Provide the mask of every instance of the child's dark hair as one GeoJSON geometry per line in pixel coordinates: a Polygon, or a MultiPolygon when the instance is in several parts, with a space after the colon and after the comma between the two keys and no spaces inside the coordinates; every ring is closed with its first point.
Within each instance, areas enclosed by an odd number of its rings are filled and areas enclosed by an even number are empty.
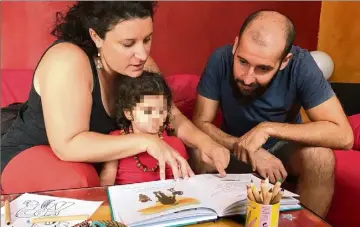
{"type": "Polygon", "coordinates": [[[104,40],[106,33],[114,27],[119,21],[137,18],[141,18],[141,19],[149,17],[153,18],[156,2],[148,1],[78,1],[71,7],[65,15],[60,12],[56,12],[56,23],[54,28],[51,33],[54,36],[59,39],[72,42],[80,47],[90,56],[95,56],[98,51],[89,34],[89,28],[91,28],[104,40]]]}
{"type": "Polygon", "coordinates": [[[116,108],[116,120],[120,129],[124,130],[126,134],[129,133],[129,129],[131,125],[131,121],[127,119],[124,113],[124,110],[132,111],[138,102],[139,104],[141,100],[145,95],[163,95],[167,102],[167,110],[168,114],[164,123],[163,130],[167,130],[168,133],[173,133],[173,130],[169,126],[171,117],[172,95],[171,91],[163,77],[160,74],[152,72],[144,71],[141,76],[135,78],[129,77],[124,76],[121,80],[117,93],[116,108]]]}

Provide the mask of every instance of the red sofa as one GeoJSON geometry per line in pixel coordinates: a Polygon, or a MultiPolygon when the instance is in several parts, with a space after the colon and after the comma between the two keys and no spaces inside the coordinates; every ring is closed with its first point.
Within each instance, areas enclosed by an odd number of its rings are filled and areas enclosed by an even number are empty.
{"type": "MultiPolygon", "coordinates": [[[[2,189],[2,193],[10,193],[29,192],[80,187],[90,187],[99,185],[99,180],[95,170],[91,165],[83,163],[76,163],[62,162],[46,147],[37,147],[37,149],[31,149],[21,154],[15,158],[13,163],[7,167],[7,175],[1,177],[2,189]],[[41,163],[31,172],[25,172],[20,168],[23,163],[30,163],[41,163]],[[12,173],[25,175],[24,180],[20,182],[15,180],[11,177],[12,173]]],[[[347,151],[336,150],[335,189],[332,203],[326,220],[334,226],[339,227],[353,227],[358,226],[357,222],[359,219],[353,213],[358,210],[358,204],[360,204],[360,183],[360,151],[360,114],[348,117],[354,131],[355,141],[353,150],[347,151]]],[[[14,102],[22,102],[26,100],[31,82],[32,74],[32,70],[2,70],[2,96],[1,105],[4,106],[14,102]]],[[[185,116],[191,119],[196,95],[196,86],[199,80],[199,76],[193,75],[174,75],[165,77],[173,92],[175,103],[185,116]]],[[[219,113],[214,124],[219,125],[222,116],[219,113]]]]}

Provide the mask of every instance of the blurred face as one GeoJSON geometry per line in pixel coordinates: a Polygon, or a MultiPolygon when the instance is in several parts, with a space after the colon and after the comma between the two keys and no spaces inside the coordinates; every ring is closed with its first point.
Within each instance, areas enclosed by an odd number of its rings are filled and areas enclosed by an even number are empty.
{"type": "MultiPolygon", "coordinates": [[[[107,32],[104,39],[99,38],[96,34],[91,35],[99,50],[100,48],[101,61],[105,70],[110,74],[115,72],[132,77],[137,77],[141,75],[146,61],[149,55],[151,47],[151,43],[153,28],[152,18],[150,17],[143,19],[139,19],[139,18],[121,21],[113,27],[113,29],[107,32]]],[[[92,32],[90,29],[90,35],[92,32]]]]}
{"type": "Polygon", "coordinates": [[[242,95],[250,97],[256,97],[260,96],[265,92],[268,85],[279,70],[282,70],[287,64],[289,59],[289,55],[280,63],[284,44],[280,45],[261,45],[255,42],[244,32],[240,41],[236,37],[233,49],[233,55],[234,59],[233,69],[234,81],[242,95]]]}
{"type": "Polygon", "coordinates": [[[128,111],[124,112],[127,119],[132,121],[132,126],[135,133],[144,133],[157,134],[162,126],[163,126],[166,119],[168,113],[167,110],[167,105],[166,100],[163,95],[148,95],[144,96],[140,103],[137,104],[131,113],[128,111]]]}

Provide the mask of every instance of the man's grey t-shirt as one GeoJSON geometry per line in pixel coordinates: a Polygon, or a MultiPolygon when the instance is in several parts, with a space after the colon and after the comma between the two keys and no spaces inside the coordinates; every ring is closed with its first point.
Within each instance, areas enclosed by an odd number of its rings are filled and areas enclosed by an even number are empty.
{"type": "MultiPolygon", "coordinates": [[[[223,115],[221,130],[233,136],[240,137],[261,122],[301,123],[300,109],[301,105],[305,110],[310,109],[322,103],[332,97],[334,93],[330,85],[323,75],[316,63],[308,51],[297,46],[293,46],[291,52],[293,55],[287,66],[276,74],[271,83],[263,95],[246,104],[239,104],[236,98],[233,94],[231,83],[233,76],[233,57],[231,45],[226,45],[215,50],[210,57],[204,70],[197,88],[198,94],[207,98],[218,101],[223,115]]],[[[271,137],[263,147],[267,149],[271,148],[278,140],[271,137]]]]}

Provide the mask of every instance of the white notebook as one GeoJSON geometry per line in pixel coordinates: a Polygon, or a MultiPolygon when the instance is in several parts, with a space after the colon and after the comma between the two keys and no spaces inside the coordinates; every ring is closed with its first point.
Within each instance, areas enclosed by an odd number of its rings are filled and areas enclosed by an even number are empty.
{"type": "MultiPolygon", "coordinates": [[[[187,180],[182,180],[177,182],[173,180],[158,181],[126,185],[109,186],[108,190],[108,194],[113,220],[121,222],[130,227],[146,226],[150,227],[157,226],[176,226],[192,224],[214,220],[220,217],[245,214],[247,197],[246,192],[246,185],[250,183],[252,178],[254,185],[260,188],[260,179],[251,174],[227,174],[227,177],[222,178],[215,174],[205,174],[201,175],[197,175],[187,180]]],[[[283,198],[280,203],[280,210],[288,210],[301,209],[299,202],[296,198],[298,195],[285,190],[283,198]]]]}

